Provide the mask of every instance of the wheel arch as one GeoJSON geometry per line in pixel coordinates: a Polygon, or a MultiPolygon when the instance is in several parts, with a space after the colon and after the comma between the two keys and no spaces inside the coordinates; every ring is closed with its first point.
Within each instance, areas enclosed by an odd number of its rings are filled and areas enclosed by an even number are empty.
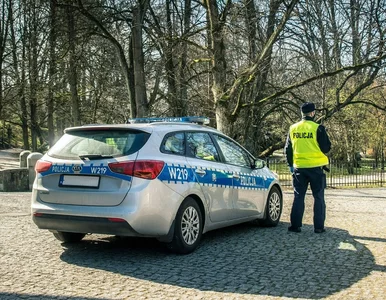
{"type": "Polygon", "coordinates": [[[200,209],[202,217],[203,224],[203,228],[205,228],[206,218],[206,212],[204,204],[202,200],[198,195],[194,194],[191,194],[186,197],[185,196],[184,202],[186,198],[190,197],[194,199],[197,203],[200,209]]]}
{"type": "Polygon", "coordinates": [[[283,192],[281,187],[280,184],[276,183],[275,183],[271,185],[266,196],[266,202],[265,204],[263,218],[260,222],[261,225],[270,227],[271,226],[276,226],[280,219],[281,213],[282,215],[283,205],[283,192]],[[269,221],[269,216],[268,218],[269,211],[268,213],[269,205],[269,201],[270,195],[272,191],[275,187],[278,190],[281,202],[280,204],[281,208],[280,214],[278,219],[277,223],[274,224],[269,221]]]}
{"type": "Polygon", "coordinates": [[[270,188],[268,191],[267,196],[268,196],[271,190],[275,187],[277,188],[280,194],[282,200],[283,198],[283,192],[281,187],[278,183],[274,183],[270,188]]]}
{"type": "Polygon", "coordinates": [[[197,205],[199,206],[202,217],[203,227],[203,232],[206,232],[204,231],[206,220],[206,213],[204,204],[202,200],[198,195],[194,194],[189,194],[183,199],[178,207],[177,211],[175,213],[174,218],[169,230],[168,234],[164,236],[158,237],[158,240],[162,242],[170,242],[172,239],[174,234],[175,226],[175,221],[177,214],[178,209],[179,209],[186,199],[190,197],[191,198],[196,201],[197,205]]]}

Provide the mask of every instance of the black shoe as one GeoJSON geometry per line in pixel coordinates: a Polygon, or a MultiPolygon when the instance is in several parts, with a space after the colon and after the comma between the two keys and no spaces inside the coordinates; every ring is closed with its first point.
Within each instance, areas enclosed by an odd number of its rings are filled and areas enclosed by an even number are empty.
{"type": "Polygon", "coordinates": [[[296,227],[290,226],[289,228],[288,226],[288,231],[291,232],[300,233],[301,232],[301,228],[300,227],[296,227]]]}
{"type": "Polygon", "coordinates": [[[323,233],[327,231],[323,228],[324,229],[314,229],[314,232],[317,233],[323,233]]]}

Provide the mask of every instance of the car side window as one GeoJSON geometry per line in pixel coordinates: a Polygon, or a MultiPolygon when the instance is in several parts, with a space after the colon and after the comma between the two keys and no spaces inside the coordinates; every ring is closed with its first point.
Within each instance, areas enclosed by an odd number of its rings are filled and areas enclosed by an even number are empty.
{"type": "Polygon", "coordinates": [[[185,140],[184,133],[182,132],[178,132],[176,133],[172,133],[167,135],[165,138],[161,148],[161,151],[165,153],[183,155],[185,154],[185,140]]]}
{"type": "Polygon", "coordinates": [[[186,132],[187,138],[187,143],[188,155],[197,158],[212,161],[219,161],[219,156],[216,148],[209,134],[202,132],[186,132]]]}
{"type": "Polygon", "coordinates": [[[239,166],[246,167],[251,167],[251,164],[247,153],[238,145],[232,141],[230,140],[217,135],[214,135],[215,138],[223,154],[226,163],[239,166]]]}

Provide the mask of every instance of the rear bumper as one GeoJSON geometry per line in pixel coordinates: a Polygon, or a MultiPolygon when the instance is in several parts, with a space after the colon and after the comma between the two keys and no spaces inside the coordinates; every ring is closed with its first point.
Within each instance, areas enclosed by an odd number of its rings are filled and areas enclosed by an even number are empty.
{"type": "Polygon", "coordinates": [[[144,236],[136,232],[125,220],[113,221],[107,218],[75,216],[51,214],[37,214],[32,217],[34,223],[41,229],[47,229],[51,231],[73,232],[82,233],[93,233],[117,235],[128,236],[144,236]]]}
{"type": "MultiPolygon", "coordinates": [[[[58,200],[50,190],[44,191],[35,187],[32,192],[31,203],[31,211],[34,223],[41,229],[45,229],[53,231],[106,234],[128,236],[153,237],[158,238],[169,237],[175,217],[180,205],[185,197],[177,188],[181,189],[181,191],[192,190],[188,184],[179,184],[171,183],[167,185],[159,180],[149,180],[134,178],[132,187],[123,200],[119,205],[111,205],[107,199],[104,206],[94,205],[87,205],[88,201],[78,200],[80,204],[66,203],[66,199],[64,196],[58,200]],[[43,201],[42,194],[47,198],[49,196],[50,202],[43,201]],[[123,222],[112,222],[111,219],[121,219],[123,222]]],[[[69,193],[76,193],[79,199],[87,199],[91,197],[87,192],[81,189],[76,190],[68,190],[69,193]]]]}
{"type": "MultiPolygon", "coordinates": [[[[155,180],[150,187],[148,183],[143,190],[139,186],[139,191],[132,189],[126,196],[120,205],[110,206],[75,205],[60,203],[50,203],[42,201],[40,197],[41,191],[36,189],[32,190],[31,207],[32,219],[38,228],[54,231],[103,234],[129,236],[149,237],[162,238],[169,235],[176,213],[183,197],[169,189],[165,189],[165,185],[155,180]],[[114,222],[110,219],[121,219],[121,222],[114,222]],[[150,192],[149,189],[156,192],[150,192]]],[[[79,197],[84,196],[79,191],[79,197]]]]}

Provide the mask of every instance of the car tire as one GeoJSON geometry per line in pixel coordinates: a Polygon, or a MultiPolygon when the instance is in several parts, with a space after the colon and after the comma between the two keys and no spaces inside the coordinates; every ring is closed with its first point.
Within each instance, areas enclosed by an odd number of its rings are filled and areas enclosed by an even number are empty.
{"type": "Polygon", "coordinates": [[[265,209],[265,214],[264,219],[260,221],[260,224],[264,226],[271,227],[276,226],[279,222],[282,211],[282,203],[283,205],[282,195],[278,188],[275,185],[270,191],[268,197],[265,209]]]}
{"type": "Polygon", "coordinates": [[[187,254],[192,252],[196,249],[200,242],[202,234],[203,229],[203,225],[202,214],[198,204],[193,198],[187,197],[183,202],[180,207],[177,213],[175,221],[175,225],[173,238],[171,242],[166,245],[171,251],[182,254],[187,254]]]}
{"type": "Polygon", "coordinates": [[[60,231],[58,232],[53,232],[53,234],[57,240],[58,240],[65,243],[75,243],[80,241],[84,238],[85,234],[83,233],[62,232],[61,232],[60,231]]]}

